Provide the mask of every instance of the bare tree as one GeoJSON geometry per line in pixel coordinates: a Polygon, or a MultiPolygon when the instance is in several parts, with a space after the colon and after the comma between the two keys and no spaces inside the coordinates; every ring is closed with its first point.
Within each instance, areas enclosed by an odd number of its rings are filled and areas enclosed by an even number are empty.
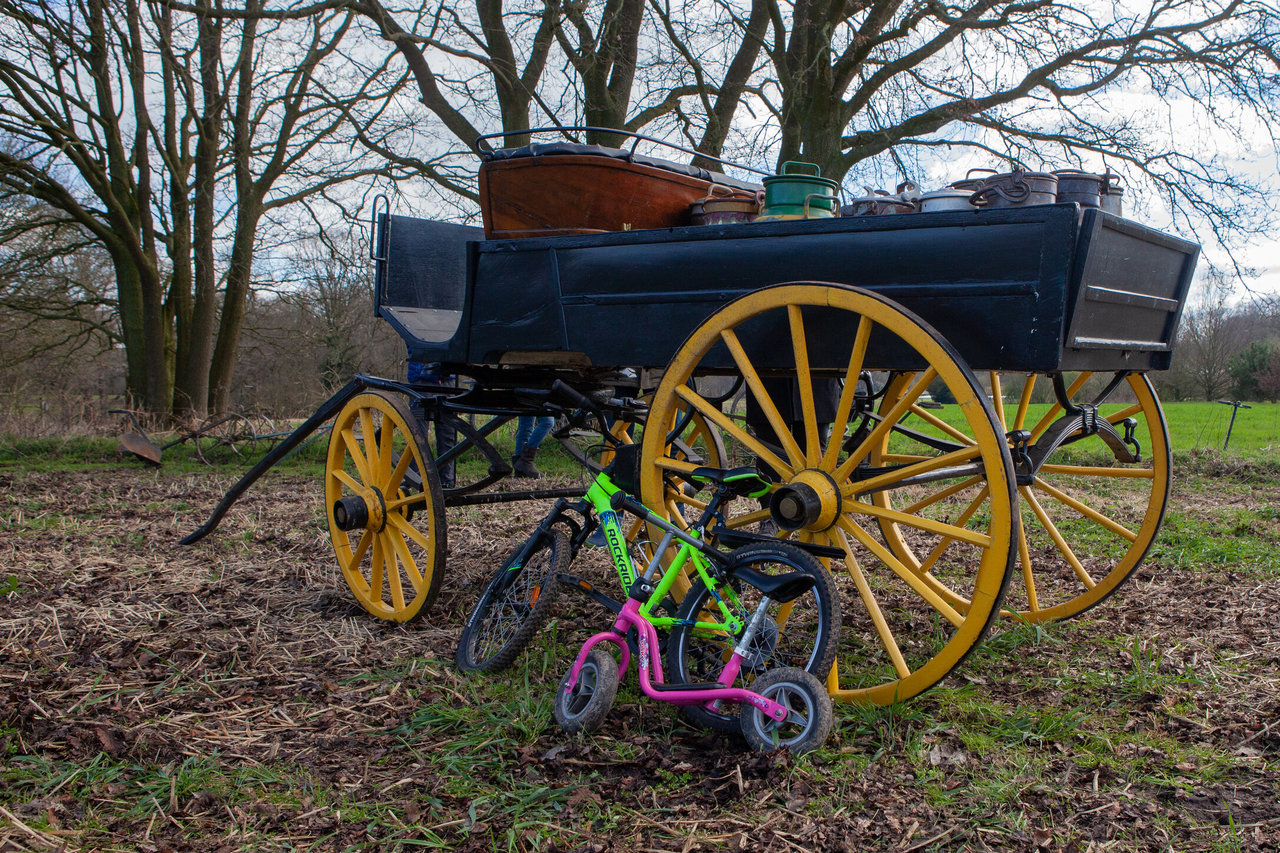
{"type": "Polygon", "coordinates": [[[352,149],[340,135],[360,104],[390,97],[406,80],[403,74],[356,75],[336,49],[345,39],[354,14],[344,11],[309,16],[305,21],[259,22],[253,12],[229,22],[216,0],[202,0],[185,12],[156,0],[74,0],[70,3],[0,1],[0,131],[11,141],[0,153],[0,191],[35,199],[104,246],[115,268],[115,307],[128,363],[128,387],[135,400],[152,412],[218,410],[226,404],[245,304],[252,279],[255,240],[264,213],[334,189],[363,175],[397,175],[397,165],[352,149]]]}
{"type": "Polygon", "coordinates": [[[1182,317],[1175,349],[1175,372],[1182,375],[1202,400],[1213,400],[1228,392],[1232,385],[1231,360],[1244,344],[1230,302],[1234,290],[1231,279],[1220,270],[1211,268],[1204,277],[1204,291],[1200,298],[1186,309],[1182,317]]]}
{"type": "Polygon", "coordinates": [[[1273,133],[1280,115],[1274,81],[1280,36],[1280,14],[1273,3],[1230,0],[1178,3],[1150,0],[1116,3],[971,0],[950,4],[893,0],[798,0],[789,7],[772,0],[773,36],[768,48],[773,73],[761,90],[779,125],[779,159],[801,158],[821,164],[826,175],[840,180],[854,165],[884,154],[903,167],[914,152],[960,145],[1015,163],[1110,163],[1149,177],[1174,207],[1205,216],[1220,235],[1258,226],[1241,212],[1266,206],[1262,189],[1234,172],[1219,152],[1231,144],[1249,151],[1253,135],[1273,133]]]}
{"type": "Polygon", "coordinates": [[[241,342],[239,374],[244,378],[241,388],[251,387],[253,400],[278,412],[303,413],[359,372],[388,376],[404,375],[405,347],[401,339],[369,310],[374,294],[369,264],[362,262],[363,245],[338,229],[295,242],[272,291],[262,291],[251,301],[246,316],[246,331],[241,342]]]}

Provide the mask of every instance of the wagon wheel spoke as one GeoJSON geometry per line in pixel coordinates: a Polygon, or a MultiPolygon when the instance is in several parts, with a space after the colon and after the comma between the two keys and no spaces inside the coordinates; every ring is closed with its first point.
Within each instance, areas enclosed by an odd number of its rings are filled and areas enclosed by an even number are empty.
{"type": "MultiPolygon", "coordinates": [[[[395,466],[382,480],[382,490],[385,495],[395,494],[400,489],[409,468],[413,461],[413,455],[409,453],[401,453],[395,466]]],[[[390,459],[391,450],[388,448],[386,459],[390,459]]]]}
{"type": "Polygon", "coordinates": [[[1062,557],[1086,587],[1091,589],[1097,584],[1088,574],[1085,568],[1073,551],[1038,499],[1028,489],[1020,489],[1021,495],[1052,540],[1062,557]]]}
{"type": "Polygon", "coordinates": [[[1156,469],[1136,468],[1111,468],[1099,466],[1044,464],[1039,471],[1044,474],[1052,474],[1071,475],[1083,477],[1126,479],[1155,479],[1159,474],[1156,469]]]}
{"type": "MultiPolygon", "coordinates": [[[[944,536],[933,548],[919,566],[919,571],[923,574],[930,574],[933,566],[938,564],[945,556],[952,545],[957,541],[955,537],[944,536]]],[[[990,495],[988,491],[984,485],[957,518],[957,525],[963,527],[981,510],[990,495]]]]}
{"type": "Polygon", "coordinates": [[[362,483],[372,482],[374,478],[371,469],[359,440],[355,435],[353,430],[349,428],[344,428],[336,435],[339,435],[349,454],[357,475],[362,483]]]}
{"type": "MultiPolygon", "coordinates": [[[[763,443],[745,431],[729,418],[716,406],[707,401],[686,385],[674,389],[677,396],[709,420],[730,438],[758,457],[777,472],[794,472],[793,468],[779,457],[763,443]]],[[[660,464],[671,469],[674,460],[666,459],[660,464]]]]}
{"type": "Polygon", "coordinates": [[[844,561],[846,570],[853,582],[858,595],[874,628],[877,637],[899,678],[906,678],[911,672],[894,636],[891,628],[859,564],[849,541],[842,530],[838,530],[837,534],[845,553],[844,561]]]}
{"type": "MultiPolygon", "coordinates": [[[[805,467],[805,458],[771,396],[765,388],[759,375],[746,354],[736,334],[730,330],[725,330],[722,334],[723,341],[728,348],[757,404],[782,444],[792,470],[805,467]]],[[[787,465],[779,466],[770,464],[780,472],[787,465]]]]}
{"type": "Polygon", "coordinates": [[[813,385],[808,356],[808,348],[803,320],[799,306],[791,305],[788,309],[788,319],[790,328],[792,347],[792,354],[796,368],[797,384],[800,398],[802,418],[804,426],[804,440],[805,446],[800,463],[802,467],[811,467],[817,464],[820,452],[818,423],[816,413],[813,385]]]}
{"type": "Polygon", "coordinates": [[[353,492],[358,492],[362,487],[361,482],[357,479],[349,474],[345,471],[339,469],[331,472],[331,475],[341,483],[345,487],[353,492]]]}
{"type": "Polygon", "coordinates": [[[1121,537],[1131,542],[1137,541],[1139,534],[1112,518],[1092,508],[1053,486],[1041,478],[1037,477],[1033,484],[1035,488],[1045,493],[1076,512],[1092,520],[1121,537]]]}
{"type": "MultiPolygon", "coordinates": [[[[779,536],[838,547],[844,554],[838,585],[846,614],[836,669],[827,684],[838,699],[889,703],[911,697],[941,679],[976,645],[996,613],[1013,543],[1014,501],[1007,447],[978,382],[935,332],[882,297],[839,285],[795,284],[762,289],[724,307],[690,335],[667,368],[653,403],[650,417],[663,417],[670,407],[689,404],[720,428],[739,465],[754,461],[788,497],[771,501],[772,511],[745,500],[731,504],[726,524],[733,529],[775,523],[779,536]],[[934,435],[901,428],[934,383],[941,383],[966,403],[961,420],[942,429],[920,420],[934,435]],[[727,374],[746,385],[747,411],[727,412],[689,392],[689,376],[727,374]],[[887,549],[877,534],[884,525],[938,553],[927,571],[887,549]],[[898,377],[901,386],[893,401],[877,408],[881,388],[898,377]],[[799,516],[782,514],[781,505],[803,508],[799,516]]],[[[678,468],[647,433],[643,447],[642,498],[652,506],[664,478],[678,468]]]]}
{"type": "MultiPolygon", "coordinates": [[[[1073,405],[1085,400],[1098,407],[1098,415],[1124,436],[1131,430],[1138,462],[1117,462],[1114,452],[1099,438],[1076,433],[1054,450],[1025,485],[1019,488],[1022,516],[1016,543],[1019,581],[1011,585],[1006,605],[1023,621],[1039,622],[1073,616],[1106,599],[1141,564],[1158,531],[1168,497],[1170,460],[1167,430],[1156,394],[1144,375],[1095,375],[1084,371],[1064,383],[1073,405]]],[[[1065,413],[1052,389],[1052,377],[1041,375],[1020,376],[992,373],[989,378],[993,407],[1006,430],[1027,430],[1034,436],[1042,436],[1065,413]]],[[[904,563],[928,570],[935,553],[886,528],[886,543],[904,563]]],[[[960,485],[944,484],[936,492],[900,505],[898,496],[886,492],[886,502],[905,512],[925,511],[921,502],[946,503],[943,493],[960,485]]],[[[935,415],[948,421],[946,410],[935,415]]]]}
{"type": "Polygon", "coordinates": [[[366,461],[366,474],[364,478],[366,483],[373,483],[379,478],[380,470],[380,465],[378,457],[378,428],[374,423],[374,412],[368,409],[361,409],[359,413],[359,421],[361,429],[360,440],[366,461]]]}
{"type": "MultiPolygon", "coordinates": [[[[398,609],[403,609],[405,605],[405,600],[398,560],[396,556],[394,546],[389,547],[385,543],[382,549],[391,593],[392,603],[398,609]]],[[[380,540],[390,540],[391,537],[379,536],[380,540]]]]}
{"type": "Polygon", "coordinates": [[[882,416],[871,432],[848,457],[841,465],[834,470],[833,475],[837,481],[846,480],[857,465],[865,459],[872,449],[886,440],[894,425],[910,412],[911,408],[937,376],[937,370],[932,366],[922,374],[914,377],[910,386],[902,395],[882,416]]]}
{"type": "MultiPolygon", "coordinates": [[[[418,568],[416,562],[404,537],[398,535],[389,527],[388,534],[398,561],[415,592],[422,590],[425,580],[418,568]]],[[[403,531],[402,525],[410,530],[414,529],[400,518],[395,521],[395,526],[403,531]]]]}
{"type": "Polygon", "coordinates": [[[382,538],[375,534],[372,536],[370,577],[366,588],[370,597],[382,598],[385,576],[385,556],[383,552],[382,538]]]}
{"type": "Polygon", "coordinates": [[[445,536],[442,492],[422,427],[401,399],[379,390],[355,395],[335,419],[326,460],[325,497],[330,537],[344,579],[361,606],[376,617],[404,622],[421,614],[438,593],[445,554],[445,536]],[[411,467],[422,475],[421,487],[404,488],[411,467]]]}
{"type": "Polygon", "coordinates": [[[843,439],[849,427],[853,406],[863,367],[872,329],[872,323],[868,317],[862,315],[859,319],[847,366],[844,372],[841,393],[832,422],[830,438],[818,466],[821,470],[831,472],[835,470],[843,439]]]}

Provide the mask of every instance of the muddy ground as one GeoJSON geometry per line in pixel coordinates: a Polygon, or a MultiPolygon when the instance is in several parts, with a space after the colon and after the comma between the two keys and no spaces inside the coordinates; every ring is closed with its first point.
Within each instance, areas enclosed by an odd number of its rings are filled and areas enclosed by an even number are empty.
{"type": "MultiPolygon", "coordinates": [[[[805,761],[746,755],[740,745],[690,731],[664,709],[624,698],[596,741],[566,741],[541,701],[516,721],[488,717],[482,707],[500,689],[546,695],[559,677],[562,662],[534,661],[503,685],[478,688],[451,669],[458,629],[483,575],[529,527],[539,508],[450,512],[450,569],[436,610],[409,627],[382,623],[361,612],[341,580],[322,528],[320,485],[313,478],[272,476],[247,496],[209,540],[191,549],[175,544],[214,504],[229,476],[152,474],[124,463],[116,470],[0,474],[0,682],[0,850],[501,849],[626,850],[775,849],[830,850],[1277,850],[1280,837],[1280,580],[1251,566],[1181,568],[1174,552],[1151,560],[1122,592],[1071,627],[987,644],[943,687],[888,713],[837,707],[837,732],[827,749],[805,761]],[[1028,711],[1041,723],[1012,738],[1007,720],[1028,711]],[[1043,726],[1061,708],[1061,729],[1043,726]]],[[[1174,504],[1189,515],[1218,513],[1231,503],[1280,505],[1280,487],[1254,486],[1247,494],[1180,483],[1174,504]]]]}

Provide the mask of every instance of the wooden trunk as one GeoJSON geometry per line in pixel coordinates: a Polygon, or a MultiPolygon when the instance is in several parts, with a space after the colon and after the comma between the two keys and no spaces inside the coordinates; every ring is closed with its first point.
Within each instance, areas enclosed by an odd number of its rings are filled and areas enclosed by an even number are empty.
{"type": "Polygon", "coordinates": [[[542,237],[678,227],[690,224],[690,205],[708,196],[713,182],[638,162],[602,156],[570,154],[491,160],[480,165],[479,188],[485,236],[490,239],[542,237]]]}

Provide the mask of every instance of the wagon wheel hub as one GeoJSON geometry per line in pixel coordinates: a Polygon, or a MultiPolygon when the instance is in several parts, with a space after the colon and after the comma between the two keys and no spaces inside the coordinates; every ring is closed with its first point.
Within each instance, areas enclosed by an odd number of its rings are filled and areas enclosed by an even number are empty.
{"type": "Polygon", "coordinates": [[[347,532],[363,529],[370,529],[377,533],[382,531],[386,525],[386,503],[381,491],[376,488],[368,488],[360,493],[346,496],[336,501],[333,507],[334,522],[339,529],[347,532]]]}
{"type": "Polygon", "coordinates": [[[774,492],[770,501],[770,515],[781,529],[792,531],[803,529],[812,532],[824,531],[832,526],[841,513],[841,496],[839,487],[829,474],[817,469],[806,469],[800,471],[787,483],[774,492]]]}

